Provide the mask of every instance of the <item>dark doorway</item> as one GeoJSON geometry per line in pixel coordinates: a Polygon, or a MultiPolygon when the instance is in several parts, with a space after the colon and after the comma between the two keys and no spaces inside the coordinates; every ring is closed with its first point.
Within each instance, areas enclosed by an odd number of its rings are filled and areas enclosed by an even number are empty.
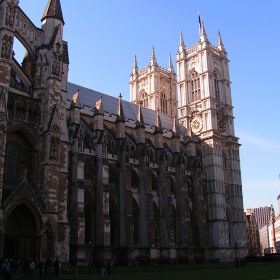
{"type": "Polygon", "coordinates": [[[32,212],[27,206],[22,204],[13,210],[13,211],[8,218],[6,224],[4,242],[4,246],[3,257],[9,257],[15,260],[19,260],[23,263],[27,258],[31,258],[37,260],[38,255],[39,251],[37,238],[36,221],[32,212]]]}

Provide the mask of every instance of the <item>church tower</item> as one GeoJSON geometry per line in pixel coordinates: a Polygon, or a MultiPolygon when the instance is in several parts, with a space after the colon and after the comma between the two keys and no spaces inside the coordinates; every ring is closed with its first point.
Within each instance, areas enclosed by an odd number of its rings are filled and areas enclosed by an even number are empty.
{"type": "Polygon", "coordinates": [[[229,72],[227,53],[224,47],[220,33],[218,33],[218,43],[216,47],[209,43],[203,21],[200,21],[200,37],[198,42],[193,46],[186,48],[184,42],[182,32],[180,36],[180,42],[177,54],[178,96],[179,101],[178,110],[178,119],[180,123],[188,128],[189,136],[193,137],[200,145],[202,157],[203,172],[206,176],[207,182],[209,241],[210,256],[211,260],[231,259],[235,257],[235,248],[245,249],[246,243],[245,229],[243,217],[243,206],[239,150],[240,145],[234,131],[234,121],[229,72]]]}
{"type": "Polygon", "coordinates": [[[153,45],[151,57],[149,65],[145,68],[141,70],[138,69],[136,55],[134,59],[134,64],[132,72],[130,76],[130,101],[136,104],[141,100],[143,107],[146,107],[156,111],[158,109],[162,113],[172,116],[177,114],[177,106],[176,85],[177,83],[176,78],[176,74],[174,70],[172,62],[171,55],[169,55],[169,60],[168,69],[164,69],[157,64],[154,47],[153,45]]]}
{"type": "Polygon", "coordinates": [[[3,222],[0,229],[5,235],[1,235],[1,244],[7,244],[0,250],[2,255],[12,255],[17,259],[30,257],[37,260],[51,256],[60,256],[61,262],[69,262],[70,228],[68,218],[68,166],[69,144],[68,130],[66,120],[66,98],[69,60],[67,43],[63,39],[63,30],[64,22],[60,0],[49,0],[41,20],[42,24],[41,29],[35,26],[18,5],[19,0],[2,0],[0,4],[0,115],[0,168],[1,172],[0,181],[0,197],[1,205],[0,218],[3,222]],[[26,53],[21,67],[14,57],[13,46],[16,37],[25,48],[26,53]],[[15,224],[15,220],[22,222],[15,224]]]}

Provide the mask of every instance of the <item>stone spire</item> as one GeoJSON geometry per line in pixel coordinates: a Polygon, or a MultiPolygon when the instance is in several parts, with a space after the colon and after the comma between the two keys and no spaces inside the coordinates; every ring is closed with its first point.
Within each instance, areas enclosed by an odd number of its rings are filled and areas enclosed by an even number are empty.
{"type": "Polygon", "coordinates": [[[133,68],[134,68],[138,69],[137,62],[137,58],[135,53],[134,60],[134,64],[133,68]]]}
{"type": "Polygon", "coordinates": [[[208,40],[206,32],[204,25],[203,19],[202,21],[201,19],[201,23],[200,36],[200,41],[202,42],[206,42],[204,41],[208,42],[208,40]]]}
{"type": "Polygon", "coordinates": [[[135,53],[134,59],[134,63],[133,67],[132,74],[137,74],[138,72],[138,68],[136,55],[135,53]]]}
{"type": "Polygon", "coordinates": [[[161,121],[159,114],[159,109],[157,109],[156,117],[155,126],[155,131],[153,132],[158,132],[162,133],[163,131],[161,121]]]}
{"type": "Polygon", "coordinates": [[[180,41],[178,49],[178,53],[179,57],[176,58],[185,58],[185,48],[186,50],[184,42],[182,30],[180,33],[180,41]]]}
{"type": "Polygon", "coordinates": [[[178,136],[177,123],[177,119],[175,114],[173,117],[172,134],[173,138],[174,136],[178,136]]]}
{"type": "Polygon", "coordinates": [[[64,26],[64,21],[61,7],[60,0],[49,0],[48,4],[47,5],[41,20],[42,21],[47,18],[55,18],[61,21],[63,24],[64,26]]]}
{"type": "Polygon", "coordinates": [[[180,35],[180,45],[178,46],[181,46],[184,50],[185,48],[184,39],[183,38],[183,34],[181,30],[180,35]]]}
{"type": "Polygon", "coordinates": [[[172,62],[171,54],[169,54],[169,60],[168,71],[172,73],[175,73],[174,68],[172,62]]]}
{"type": "Polygon", "coordinates": [[[150,65],[153,66],[157,66],[156,58],[155,55],[154,46],[152,46],[152,52],[150,61],[150,65]]]}
{"type": "Polygon", "coordinates": [[[145,128],[143,116],[142,111],[141,105],[142,103],[140,100],[139,104],[137,116],[136,123],[136,128],[140,127],[145,128]]]}
{"type": "Polygon", "coordinates": [[[71,104],[71,108],[75,107],[77,108],[81,108],[81,104],[79,94],[79,88],[76,93],[73,95],[71,104]]]}
{"type": "Polygon", "coordinates": [[[221,35],[219,30],[218,32],[218,44],[217,48],[221,50],[225,50],[224,45],[222,41],[221,35]]]}
{"type": "Polygon", "coordinates": [[[96,103],[95,108],[94,115],[103,115],[104,117],[104,111],[103,107],[102,96],[100,98],[96,103]]]}
{"type": "Polygon", "coordinates": [[[117,112],[117,117],[116,121],[123,121],[123,122],[125,121],[123,109],[122,102],[122,96],[123,95],[119,94],[119,98],[117,112]]]}

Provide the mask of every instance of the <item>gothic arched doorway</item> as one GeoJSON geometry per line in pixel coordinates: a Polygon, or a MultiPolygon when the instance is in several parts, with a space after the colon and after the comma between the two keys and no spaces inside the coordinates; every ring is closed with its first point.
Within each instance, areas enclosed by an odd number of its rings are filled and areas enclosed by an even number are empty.
{"type": "Polygon", "coordinates": [[[25,205],[21,204],[12,211],[5,223],[4,245],[3,252],[3,257],[7,257],[14,258],[14,260],[19,260],[23,263],[27,258],[31,258],[37,261],[39,254],[39,244],[37,238],[37,224],[34,216],[31,210],[25,205]]]}

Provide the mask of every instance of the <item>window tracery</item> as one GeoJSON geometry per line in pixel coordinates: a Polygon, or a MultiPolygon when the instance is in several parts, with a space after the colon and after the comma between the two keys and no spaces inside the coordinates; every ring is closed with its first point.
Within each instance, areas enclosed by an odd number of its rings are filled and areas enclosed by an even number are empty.
{"type": "Polygon", "coordinates": [[[201,99],[200,86],[200,78],[198,73],[194,71],[191,76],[191,84],[192,100],[193,102],[201,99]]]}
{"type": "Polygon", "coordinates": [[[161,92],[160,99],[160,109],[161,113],[167,114],[167,103],[166,96],[165,92],[161,92]]]}
{"type": "Polygon", "coordinates": [[[220,100],[220,95],[219,82],[217,73],[215,70],[213,77],[214,75],[214,85],[215,93],[215,97],[219,102],[220,100]]]}

